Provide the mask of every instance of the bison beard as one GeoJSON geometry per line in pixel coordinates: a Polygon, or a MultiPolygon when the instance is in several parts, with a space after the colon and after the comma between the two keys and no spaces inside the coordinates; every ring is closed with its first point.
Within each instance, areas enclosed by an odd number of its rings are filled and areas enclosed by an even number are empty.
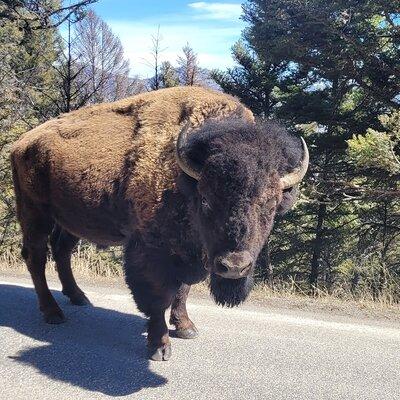
{"type": "Polygon", "coordinates": [[[218,305],[230,307],[238,306],[239,305],[246,300],[253,286],[253,278],[250,276],[238,279],[228,279],[220,277],[212,272],[210,280],[210,290],[213,297],[215,301],[218,305]]]}

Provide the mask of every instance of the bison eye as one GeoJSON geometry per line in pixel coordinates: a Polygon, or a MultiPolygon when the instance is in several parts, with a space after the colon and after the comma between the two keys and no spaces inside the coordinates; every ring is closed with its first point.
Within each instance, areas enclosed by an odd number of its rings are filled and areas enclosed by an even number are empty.
{"type": "Polygon", "coordinates": [[[201,201],[201,205],[203,210],[205,211],[209,211],[211,208],[207,200],[203,197],[201,201]]]}

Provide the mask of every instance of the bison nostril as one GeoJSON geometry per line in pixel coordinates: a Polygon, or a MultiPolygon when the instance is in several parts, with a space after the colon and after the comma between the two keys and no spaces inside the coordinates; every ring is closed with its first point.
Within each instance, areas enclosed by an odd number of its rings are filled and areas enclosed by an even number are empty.
{"type": "Polygon", "coordinates": [[[242,271],[244,271],[250,268],[252,264],[251,262],[249,263],[242,268],[242,271]]]}
{"type": "Polygon", "coordinates": [[[222,273],[227,273],[229,270],[228,266],[224,265],[223,263],[219,262],[217,265],[217,271],[215,272],[219,273],[224,274],[222,273]]]}
{"type": "Polygon", "coordinates": [[[252,263],[251,262],[248,264],[243,268],[242,267],[241,273],[247,272],[252,266],[252,263]]]}

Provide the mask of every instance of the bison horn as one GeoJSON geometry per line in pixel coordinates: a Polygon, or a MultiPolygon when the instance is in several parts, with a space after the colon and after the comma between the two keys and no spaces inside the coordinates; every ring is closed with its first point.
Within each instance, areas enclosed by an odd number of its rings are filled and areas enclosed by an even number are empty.
{"type": "Polygon", "coordinates": [[[190,123],[188,123],[181,131],[179,134],[176,147],[176,154],[177,162],[180,168],[189,176],[196,180],[200,180],[200,175],[201,167],[188,157],[185,150],[185,146],[190,128],[190,123]]]}
{"type": "Polygon", "coordinates": [[[284,176],[280,179],[283,189],[290,188],[301,182],[305,175],[307,171],[309,163],[309,152],[306,144],[303,138],[301,138],[303,150],[304,155],[301,163],[299,167],[298,167],[293,171],[284,176]]]}

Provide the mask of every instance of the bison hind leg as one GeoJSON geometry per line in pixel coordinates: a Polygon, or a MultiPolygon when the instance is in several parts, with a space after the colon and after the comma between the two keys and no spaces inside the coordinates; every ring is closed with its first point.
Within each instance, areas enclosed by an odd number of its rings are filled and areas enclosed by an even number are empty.
{"type": "Polygon", "coordinates": [[[43,314],[46,322],[50,324],[58,324],[65,321],[64,315],[50,291],[45,276],[45,269],[47,258],[47,243],[48,237],[54,223],[47,210],[39,206],[35,206],[29,199],[19,199],[18,204],[19,208],[18,213],[19,220],[21,224],[23,236],[23,242],[22,255],[27,265],[29,271],[38,297],[39,307],[43,314]]]}
{"type": "Polygon", "coordinates": [[[53,258],[56,264],[57,273],[62,284],[62,293],[68,297],[72,304],[81,306],[90,304],[90,302],[83,291],[78,286],[72,272],[71,263],[71,258],[72,252],[79,239],[65,230],[63,228],[56,224],[50,237],[50,242],[53,258]]]}
{"type": "Polygon", "coordinates": [[[48,205],[39,200],[37,194],[30,193],[33,185],[21,185],[20,175],[24,176],[27,172],[24,169],[24,162],[13,150],[11,157],[12,170],[16,203],[17,218],[21,226],[23,243],[21,254],[25,261],[31,276],[38,297],[39,307],[42,312],[47,323],[56,324],[63,322],[65,319],[64,315],[51,293],[47,284],[45,273],[45,269],[47,258],[47,247],[48,237],[52,230],[54,225],[54,221],[51,215],[48,205]]]}

